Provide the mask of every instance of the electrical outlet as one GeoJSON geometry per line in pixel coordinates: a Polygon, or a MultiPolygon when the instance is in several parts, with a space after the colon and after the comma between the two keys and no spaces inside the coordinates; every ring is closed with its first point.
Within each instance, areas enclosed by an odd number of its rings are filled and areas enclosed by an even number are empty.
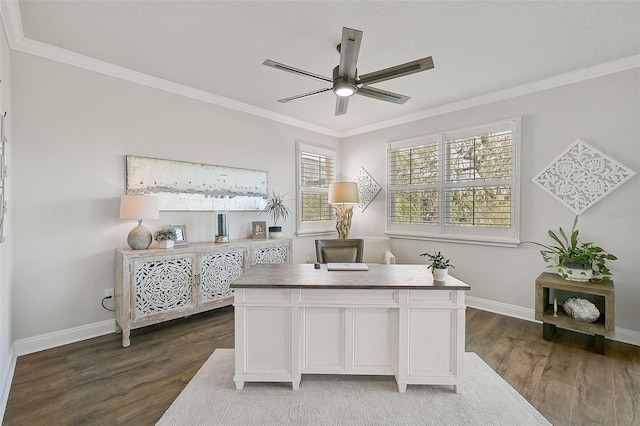
{"type": "Polygon", "coordinates": [[[114,296],[114,288],[108,288],[104,290],[104,297],[107,298],[113,298],[114,296]]]}

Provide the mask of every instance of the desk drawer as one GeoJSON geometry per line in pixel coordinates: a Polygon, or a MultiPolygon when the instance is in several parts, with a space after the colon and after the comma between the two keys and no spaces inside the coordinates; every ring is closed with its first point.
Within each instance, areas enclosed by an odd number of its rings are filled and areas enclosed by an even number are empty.
{"type": "Polygon", "coordinates": [[[379,306],[394,306],[398,304],[397,295],[397,291],[393,290],[351,289],[338,289],[334,290],[314,289],[306,289],[301,291],[301,298],[300,302],[303,304],[340,305],[349,305],[356,304],[360,306],[374,305],[379,306]]]}
{"type": "Polygon", "coordinates": [[[265,289],[247,288],[245,289],[235,289],[235,303],[254,304],[266,305],[273,304],[286,304],[290,302],[291,294],[291,289],[265,289]]]}
{"type": "Polygon", "coordinates": [[[446,290],[410,290],[408,293],[408,302],[410,305],[417,304],[424,306],[426,305],[431,306],[456,306],[459,302],[456,291],[446,290]]]}

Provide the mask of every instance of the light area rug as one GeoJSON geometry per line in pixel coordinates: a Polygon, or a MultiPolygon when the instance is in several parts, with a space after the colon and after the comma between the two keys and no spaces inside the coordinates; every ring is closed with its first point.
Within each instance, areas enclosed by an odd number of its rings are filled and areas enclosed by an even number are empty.
{"type": "Polygon", "coordinates": [[[465,382],[462,394],[454,393],[451,386],[408,385],[406,393],[399,393],[394,376],[316,375],[303,375],[299,390],[293,391],[287,383],[245,383],[243,391],[236,391],[234,381],[234,349],[216,349],[159,421],[158,425],[381,425],[551,425],[542,415],[474,353],[465,353],[465,382]]]}

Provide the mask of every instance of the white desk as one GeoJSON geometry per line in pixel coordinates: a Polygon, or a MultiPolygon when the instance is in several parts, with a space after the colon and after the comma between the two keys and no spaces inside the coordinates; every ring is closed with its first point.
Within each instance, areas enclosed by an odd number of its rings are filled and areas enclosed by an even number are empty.
{"type": "Polygon", "coordinates": [[[294,390],[298,389],[302,374],[347,374],[394,375],[400,392],[405,392],[407,384],[453,385],[455,391],[460,393],[463,382],[463,360],[465,341],[465,292],[470,286],[450,276],[442,283],[434,282],[426,265],[370,265],[370,271],[327,271],[325,264],[318,271],[310,264],[257,265],[233,282],[235,314],[235,381],[237,390],[242,390],[246,381],[291,382],[294,390]]]}

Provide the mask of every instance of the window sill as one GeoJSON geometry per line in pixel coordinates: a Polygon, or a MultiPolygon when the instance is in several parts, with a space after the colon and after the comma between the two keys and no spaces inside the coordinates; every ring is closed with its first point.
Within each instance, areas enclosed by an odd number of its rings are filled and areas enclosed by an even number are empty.
{"type": "Polygon", "coordinates": [[[410,239],[443,242],[490,246],[517,248],[520,243],[519,239],[502,238],[481,236],[463,235],[424,234],[418,233],[385,232],[385,235],[395,238],[410,239]]]}

